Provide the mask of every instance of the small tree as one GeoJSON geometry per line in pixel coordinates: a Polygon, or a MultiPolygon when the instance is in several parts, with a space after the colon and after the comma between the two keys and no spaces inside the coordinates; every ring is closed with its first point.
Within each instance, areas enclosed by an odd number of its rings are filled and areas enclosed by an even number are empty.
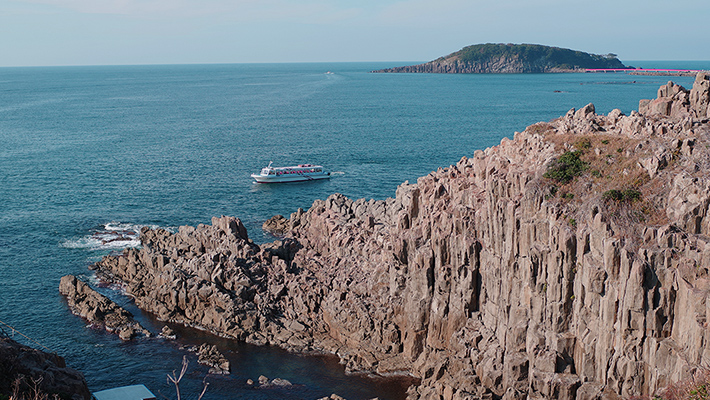
{"type": "MultiPolygon", "coordinates": [[[[183,356],[181,373],[177,376],[175,370],[173,370],[172,374],[167,374],[167,379],[168,383],[174,383],[176,392],[177,400],[181,400],[181,396],[179,384],[181,380],[184,376],[187,370],[188,364],[189,364],[186,356],[183,356]]],[[[203,382],[203,388],[197,400],[201,400],[205,393],[209,384],[206,380],[206,376],[203,382]]]]}

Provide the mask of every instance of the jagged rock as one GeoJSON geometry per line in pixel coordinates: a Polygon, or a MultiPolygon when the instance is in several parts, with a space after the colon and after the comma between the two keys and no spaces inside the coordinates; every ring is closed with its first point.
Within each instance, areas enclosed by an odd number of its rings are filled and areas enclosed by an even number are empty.
{"type": "Polygon", "coordinates": [[[710,73],[706,72],[701,72],[696,75],[696,79],[690,94],[690,105],[695,112],[697,118],[710,117],[710,73]]]}
{"type": "MultiPolygon", "coordinates": [[[[319,400],[346,400],[346,399],[336,394],[332,394],[329,396],[318,399],[319,400]]],[[[376,399],[371,399],[374,400],[376,399]]]]}
{"type": "Polygon", "coordinates": [[[268,385],[269,381],[268,377],[264,376],[265,375],[260,375],[257,381],[258,381],[259,385],[268,385]]]}
{"type": "Polygon", "coordinates": [[[273,378],[269,383],[269,385],[273,386],[284,387],[292,386],[291,382],[285,379],[279,378],[273,378]]]}
{"type": "Polygon", "coordinates": [[[103,325],[107,331],[118,334],[122,340],[129,340],[139,334],[149,337],[150,332],[133,319],[133,315],[109,299],[92,289],[89,285],[72,275],[66,275],[61,278],[59,288],[60,293],[66,296],[69,305],[74,313],[86,319],[91,323],[103,325]]]}
{"type": "Polygon", "coordinates": [[[337,193],[291,215],[284,240],[259,247],[250,242],[235,218],[213,218],[212,226],[182,227],[175,234],[157,229],[141,231],[142,249],[126,249],[121,256],[108,256],[92,267],[101,279],[122,282],[138,306],[165,320],[197,327],[250,343],[278,345],[291,351],[319,351],[337,354],[348,371],[410,374],[421,383],[408,391],[409,398],[603,398],[654,394],[670,382],[685,379],[695,369],[709,364],[710,270],[710,122],[698,118],[696,96],[672,84],[659,91],[672,102],[667,114],[649,114],[647,103],[642,113],[597,115],[590,105],[548,123],[536,124],[497,145],[397,188],[395,198],[380,201],[352,200],[337,193]],[[551,161],[583,140],[588,140],[598,177],[589,169],[553,194],[545,172],[551,161]],[[612,200],[602,195],[610,188],[640,192],[633,201],[612,200]]]}
{"type": "Polygon", "coordinates": [[[205,365],[210,367],[209,374],[219,374],[223,375],[230,374],[231,365],[228,359],[218,350],[216,346],[204,343],[199,346],[196,346],[190,349],[198,355],[198,363],[205,365]]]}
{"type": "Polygon", "coordinates": [[[287,232],[290,228],[290,220],[281,215],[275,215],[263,223],[262,228],[263,230],[277,235],[282,235],[287,232]]]}
{"type": "Polygon", "coordinates": [[[161,331],[160,336],[166,339],[172,340],[176,340],[177,336],[173,330],[169,327],[167,325],[163,327],[161,331]]]}
{"type": "Polygon", "coordinates": [[[676,118],[691,117],[699,119],[703,119],[710,116],[708,106],[710,102],[710,77],[707,72],[697,72],[693,88],[689,91],[681,86],[670,82],[659,88],[656,99],[652,100],[641,100],[639,103],[639,112],[643,115],[653,116],[654,115],[676,118]]]}
{"type": "Polygon", "coordinates": [[[21,395],[31,396],[31,390],[34,386],[34,382],[38,382],[38,386],[40,390],[50,395],[57,394],[63,398],[69,398],[75,400],[89,400],[91,396],[86,382],[83,375],[79,371],[66,367],[66,363],[62,357],[35,349],[21,344],[7,337],[0,336],[0,394],[11,394],[16,380],[21,379],[19,390],[21,395]]]}

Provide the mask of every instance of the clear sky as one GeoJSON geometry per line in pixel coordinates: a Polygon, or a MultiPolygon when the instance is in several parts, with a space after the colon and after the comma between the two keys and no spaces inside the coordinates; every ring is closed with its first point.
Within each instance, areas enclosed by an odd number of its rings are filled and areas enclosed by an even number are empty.
{"type": "Polygon", "coordinates": [[[288,62],[393,61],[428,61],[476,43],[531,43],[557,46],[599,54],[616,53],[621,60],[710,60],[710,43],[708,29],[710,18],[710,0],[342,0],[0,0],[0,66],[91,65],[288,62]]]}

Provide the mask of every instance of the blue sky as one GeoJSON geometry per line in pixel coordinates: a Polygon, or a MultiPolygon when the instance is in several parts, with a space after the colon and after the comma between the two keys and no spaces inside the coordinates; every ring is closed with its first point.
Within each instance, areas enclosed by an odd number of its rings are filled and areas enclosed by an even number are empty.
{"type": "Polygon", "coordinates": [[[710,60],[710,42],[707,28],[710,17],[710,0],[596,0],[526,0],[378,0],[0,0],[0,66],[94,65],[212,63],[383,61],[427,61],[476,43],[535,43],[575,49],[599,54],[616,53],[621,60],[710,60]]]}

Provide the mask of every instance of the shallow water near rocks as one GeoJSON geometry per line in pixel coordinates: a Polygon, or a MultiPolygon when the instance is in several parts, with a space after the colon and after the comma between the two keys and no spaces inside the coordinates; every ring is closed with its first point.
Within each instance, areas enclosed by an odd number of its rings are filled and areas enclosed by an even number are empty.
{"type": "MultiPolygon", "coordinates": [[[[350,197],[382,199],[393,196],[397,185],[458,161],[536,122],[550,120],[592,102],[600,114],[619,107],[625,114],[638,107],[638,99],[655,97],[657,88],[671,79],[689,88],[693,79],[610,74],[474,75],[372,74],[367,71],[408,63],[338,63],[334,64],[276,64],[26,68],[0,68],[0,293],[0,319],[66,358],[67,364],[84,372],[92,391],[141,382],[169,397],[173,393],[165,374],[180,368],[182,357],[187,354],[191,366],[183,383],[183,393],[195,399],[207,371],[186,348],[206,341],[217,345],[232,362],[233,374],[207,377],[210,384],[205,399],[313,399],[335,393],[350,399],[403,399],[409,381],[348,376],[334,357],[294,355],[272,347],[257,347],[231,342],[193,329],[174,327],[180,336],[175,342],[153,337],[126,343],[72,315],[57,289],[61,275],[75,274],[91,280],[89,265],[107,253],[137,244],[136,231],[145,226],[169,228],[210,222],[212,216],[233,215],[242,219],[256,243],[274,240],[259,228],[273,214],[287,215],[337,191],[350,197]],[[257,185],[248,177],[271,161],[276,165],[320,163],[333,173],[330,180],[280,185],[257,185]],[[289,380],[296,385],[286,389],[254,389],[244,383],[261,375],[289,380]]],[[[100,289],[134,312],[150,331],[158,333],[163,324],[139,312],[127,298],[111,288],[100,289]]],[[[642,67],[709,68],[708,63],[629,63],[642,67]]]]}

